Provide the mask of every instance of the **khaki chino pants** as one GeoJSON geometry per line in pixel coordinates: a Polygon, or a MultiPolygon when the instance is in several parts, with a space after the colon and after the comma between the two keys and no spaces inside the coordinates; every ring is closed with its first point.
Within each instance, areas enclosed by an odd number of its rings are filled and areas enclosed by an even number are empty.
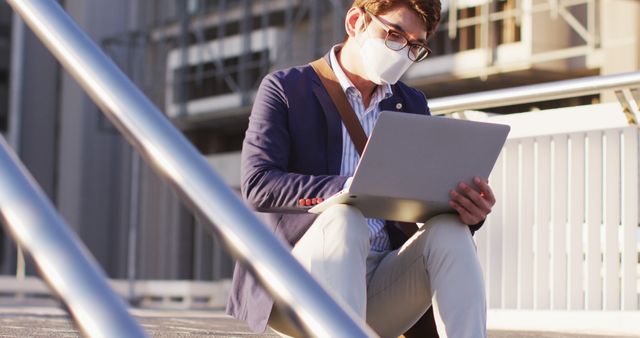
{"type": "MultiPolygon", "coordinates": [[[[396,337],[401,335],[417,322],[433,303],[436,323],[440,337],[463,338],[470,337],[486,337],[486,304],[483,278],[474,243],[468,227],[460,222],[456,215],[442,215],[432,218],[398,250],[382,252],[369,251],[368,224],[362,213],[355,208],[345,205],[335,205],[321,214],[293,249],[292,253],[301,263],[325,288],[362,318],[382,337],[396,337]]],[[[269,319],[269,325],[283,335],[301,336],[275,309],[269,319]]]]}

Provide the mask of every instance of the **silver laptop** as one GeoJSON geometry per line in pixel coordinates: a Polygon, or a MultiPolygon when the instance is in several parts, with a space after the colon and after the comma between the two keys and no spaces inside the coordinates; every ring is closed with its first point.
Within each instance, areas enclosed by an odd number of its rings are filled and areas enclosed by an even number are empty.
{"type": "Polygon", "coordinates": [[[473,186],[472,179],[476,176],[488,178],[510,130],[510,126],[497,124],[385,111],[381,113],[358,164],[350,187],[336,194],[310,209],[310,213],[320,213],[335,204],[347,204],[356,206],[366,217],[408,222],[424,222],[435,215],[454,211],[449,205],[449,191],[455,188],[459,182],[466,182],[473,186]]]}

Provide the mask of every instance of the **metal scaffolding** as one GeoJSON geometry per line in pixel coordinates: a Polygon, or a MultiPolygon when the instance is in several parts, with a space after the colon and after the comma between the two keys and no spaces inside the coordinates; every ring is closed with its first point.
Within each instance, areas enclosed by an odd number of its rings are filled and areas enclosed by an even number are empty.
{"type": "Polygon", "coordinates": [[[127,2],[126,13],[135,13],[135,18],[126,31],[103,40],[102,45],[112,56],[118,54],[118,50],[127,49],[126,56],[118,58],[120,64],[158,105],[166,107],[176,106],[176,112],[169,115],[179,118],[189,114],[188,101],[207,97],[234,94],[238,94],[240,98],[232,109],[245,108],[251,104],[252,96],[260,81],[273,67],[290,65],[322,55],[331,44],[343,38],[343,19],[350,1],[340,0],[325,1],[319,0],[274,0],[270,1],[236,0],[147,1],[127,2]],[[256,50],[255,45],[269,38],[275,43],[267,49],[256,50]],[[266,36],[270,32],[276,32],[274,37],[266,36]]]}
{"type": "MultiPolygon", "coordinates": [[[[127,2],[126,13],[136,13],[127,30],[121,34],[104,40],[102,45],[108,50],[120,47],[128,48],[129,59],[123,61],[145,91],[171,117],[178,120],[188,120],[197,114],[199,121],[231,115],[246,116],[256,89],[264,75],[273,69],[304,63],[325,53],[331,45],[342,40],[344,33],[344,14],[353,1],[347,0],[275,0],[267,1],[245,0],[227,0],[153,1],[127,2]],[[221,98],[215,102],[205,100],[214,97],[221,98]]],[[[498,71],[496,64],[496,50],[499,46],[517,43],[529,39],[537,39],[533,24],[533,19],[544,18],[561,29],[566,37],[552,46],[532,46],[528,61],[534,64],[587,56],[600,47],[598,11],[599,0],[443,0],[444,9],[442,21],[433,40],[434,57],[452,55],[469,50],[483,50],[485,55],[481,78],[498,71]]]]}

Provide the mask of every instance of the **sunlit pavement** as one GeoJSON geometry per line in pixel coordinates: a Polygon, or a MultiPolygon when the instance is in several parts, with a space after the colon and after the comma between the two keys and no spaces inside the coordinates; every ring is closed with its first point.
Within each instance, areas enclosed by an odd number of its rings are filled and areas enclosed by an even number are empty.
{"type": "MultiPolygon", "coordinates": [[[[235,320],[225,315],[220,311],[160,310],[133,309],[132,313],[139,321],[147,333],[152,337],[275,337],[279,337],[273,332],[260,335],[256,335],[250,332],[243,323],[235,320]]],[[[0,337],[80,337],[79,332],[63,309],[51,306],[39,306],[9,305],[0,307],[0,337]]],[[[552,332],[525,332],[503,331],[489,331],[489,338],[575,338],[579,337],[594,338],[613,337],[609,335],[597,335],[575,334],[552,332]]]]}
{"type": "MultiPolygon", "coordinates": [[[[132,312],[147,333],[152,337],[280,337],[275,334],[256,335],[247,330],[244,324],[225,315],[220,311],[146,310],[133,309],[132,312]]],[[[11,306],[0,308],[0,337],[80,337],[79,332],[69,317],[63,309],[52,307],[11,306]]]]}

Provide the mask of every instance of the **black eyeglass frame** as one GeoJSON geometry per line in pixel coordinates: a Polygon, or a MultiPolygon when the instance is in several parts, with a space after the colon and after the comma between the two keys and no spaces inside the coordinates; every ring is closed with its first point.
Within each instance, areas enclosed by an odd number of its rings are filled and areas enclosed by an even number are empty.
{"type": "Polygon", "coordinates": [[[399,51],[403,49],[408,46],[407,55],[410,60],[414,62],[419,62],[424,60],[432,51],[426,44],[422,43],[412,43],[408,36],[404,33],[400,31],[395,30],[383,22],[376,16],[368,11],[362,7],[362,11],[367,14],[375,21],[382,26],[386,33],[385,40],[385,46],[390,49],[394,51],[399,51]],[[389,44],[389,37],[393,34],[395,34],[405,40],[404,41],[400,48],[389,44]],[[416,48],[424,48],[424,55],[420,56],[412,56],[411,49],[416,48]]]}

